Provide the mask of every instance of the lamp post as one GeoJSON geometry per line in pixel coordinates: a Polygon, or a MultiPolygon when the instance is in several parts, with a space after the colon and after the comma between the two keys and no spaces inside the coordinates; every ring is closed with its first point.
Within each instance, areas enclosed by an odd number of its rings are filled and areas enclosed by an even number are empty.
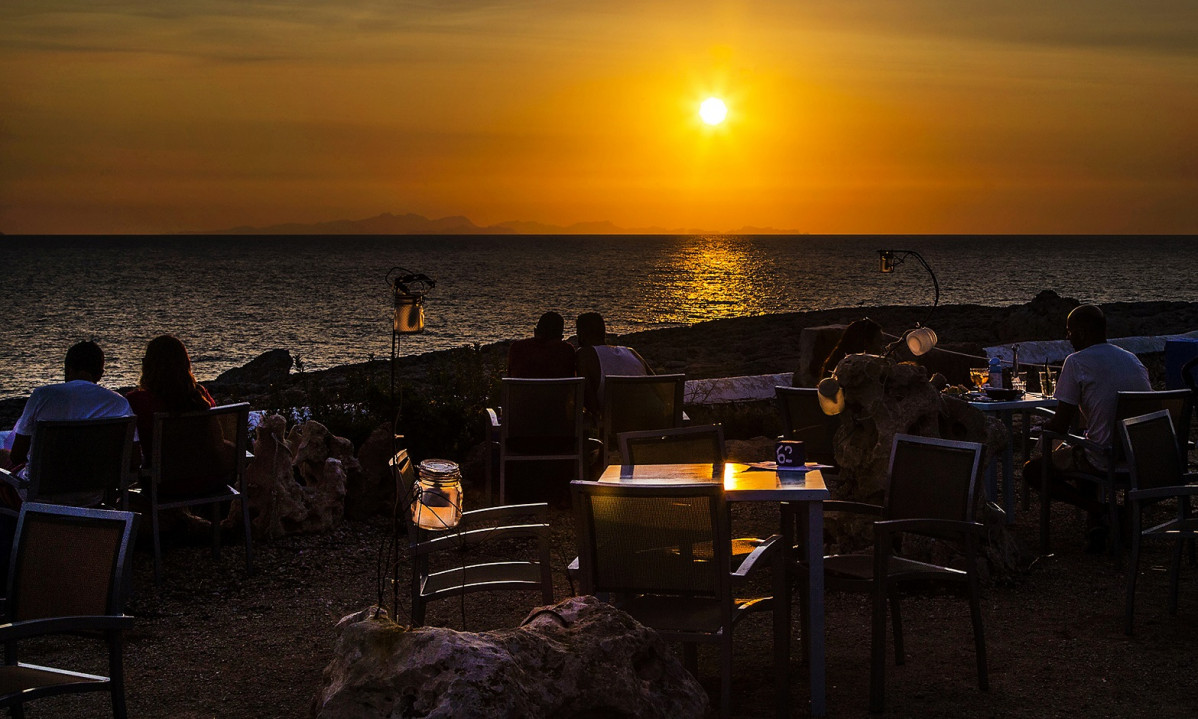
{"type": "Polygon", "coordinates": [[[395,377],[398,351],[401,336],[407,334],[417,334],[423,332],[425,323],[424,306],[424,298],[426,293],[435,287],[436,282],[422,273],[414,273],[401,267],[394,267],[386,273],[387,283],[392,289],[394,314],[393,319],[391,357],[390,386],[392,404],[395,400],[395,377]]]}

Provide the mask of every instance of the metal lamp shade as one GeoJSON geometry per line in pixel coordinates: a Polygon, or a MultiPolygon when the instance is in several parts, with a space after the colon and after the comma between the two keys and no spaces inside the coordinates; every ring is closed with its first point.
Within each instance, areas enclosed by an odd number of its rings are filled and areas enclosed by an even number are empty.
{"type": "Polygon", "coordinates": [[[907,334],[906,343],[912,354],[916,356],[921,356],[932,350],[937,345],[938,339],[936,334],[931,328],[925,327],[920,327],[913,330],[907,334]]]}

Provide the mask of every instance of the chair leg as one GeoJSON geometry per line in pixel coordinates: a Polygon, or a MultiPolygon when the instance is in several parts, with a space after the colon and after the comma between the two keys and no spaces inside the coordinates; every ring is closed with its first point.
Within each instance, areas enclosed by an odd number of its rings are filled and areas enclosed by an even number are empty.
{"type": "Polygon", "coordinates": [[[903,638],[902,623],[899,595],[897,590],[892,590],[888,597],[892,619],[892,630],[894,638],[895,664],[901,667],[905,662],[905,654],[903,638]]]}
{"type": "Polygon", "coordinates": [[[155,502],[152,499],[151,514],[151,519],[153,542],[154,566],[155,585],[161,587],[162,581],[162,570],[160,528],[159,513],[155,502]]]}
{"type": "Polygon", "coordinates": [[[1041,462],[1040,535],[1041,554],[1048,554],[1050,550],[1050,531],[1049,527],[1050,519],[1051,500],[1049,491],[1051,464],[1051,443],[1047,442],[1041,462]]]}
{"type": "Polygon", "coordinates": [[[886,597],[884,589],[876,586],[873,595],[873,605],[871,635],[871,663],[869,711],[873,713],[882,712],[884,704],[885,660],[886,616],[886,597]]]}
{"type": "Polygon", "coordinates": [[[1125,597],[1125,623],[1124,630],[1126,635],[1131,636],[1134,630],[1134,601],[1140,556],[1141,542],[1140,526],[1142,521],[1138,504],[1133,504],[1131,549],[1127,573],[1125,597]]]}
{"type": "Polygon", "coordinates": [[[728,719],[731,715],[732,675],[732,649],[731,632],[727,632],[727,636],[720,643],[720,672],[721,676],[720,697],[720,719],[728,719]]]}
{"type": "Polygon", "coordinates": [[[219,560],[220,552],[220,538],[221,522],[220,513],[221,503],[213,503],[211,506],[211,518],[210,516],[212,535],[212,555],[214,560],[219,560]]]}
{"type": "Polygon", "coordinates": [[[249,505],[244,491],[242,491],[240,501],[242,512],[243,527],[245,543],[246,565],[247,576],[253,576],[254,572],[252,542],[252,528],[250,522],[249,505]]]}
{"type": "Polygon", "coordinates": [[[1179,578],[1182,555],[1182,547],[1185,540],[1179,537],[1175,542],[1170,569],[1170,590],[1168,602],[1168,608],[1170,615],[1177,615],[1179,592],[1179,578]]]}
{"type": "Polygon", "coordinates": [[[109,675],[111,684],[109,688],[113,710],[114,719],[125,719],[127,715],[127,709],[125,697],[125,685],[124,681],[121,637],[118,632],[112,632],[108,638],[110,645],[110,664],[109,675]]]}
{"type": "Polygon", "coordinates": [[[23,704],[19,703],[12,705],[9,709],[9,716],[13,719],[24,719],[23,704]]]}
{"type": "Polygon", "coordinates": [[[980,607],[980,598],[976,578],[971,582],[970,593],[970,602],[971,618],[974,635],[979,689],[983,691],[988,691],[988,671],[986,655],[984,632],[980,607]]]}
{"type": "Polygon", "coordinates": [[[688,672],[697,680],[698,674],[697,645],[692,642],[684,642],[682,646],[683,650],[683,663],[688,672]]]}
{"type": "Polygon", "coordinates": [[[1107,494],[1109,521],[1110,530],[1108,539],[1110,547],[1110,552],[1116,567],[1121,566],[1123,560],[1121,542],[1121,530],[1119,518],[1120,513],[1117,498],[1117,490],[1115,486],[1113,477],[1108,477],[1107,488],[1107,494]]]}

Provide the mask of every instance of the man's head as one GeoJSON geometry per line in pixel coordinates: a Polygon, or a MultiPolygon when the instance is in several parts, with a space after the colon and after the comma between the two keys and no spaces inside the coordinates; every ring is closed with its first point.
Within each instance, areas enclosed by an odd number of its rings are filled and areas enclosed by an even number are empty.
{"type": "Polygon", "coordinates": [[[540,339],[561,340],[564,332],[564,318],[557,312],[550,311],[543,314],[540,318],[534,330],[534,337],[540,339]]]}
{"type": "Polygon", "coordinates": [[[580,315],[577,319],[577,335],[580,346],[606,345],[606,336],[605,323],[601,314],[594,312],[588,312],[580,315]]]}
{"type": "Polygon", "coordinates": [[[1100,308],[1094,305],[1080,305],[1072,310],[1067,317],[1067,337],[1075,350],[1079,351],[1093,345],[1106,342],[1106,322],[1105,317],[1100,308]]]}
{"type": "Polygon", "coordinates": [[[67,381],[82,380],[93,382],[98,382],[103,375],[104,367],[104,355],[102,349],[93,341],[83,341],[72,346],[68,351],[65,358],[65,376],[67,381]]]}

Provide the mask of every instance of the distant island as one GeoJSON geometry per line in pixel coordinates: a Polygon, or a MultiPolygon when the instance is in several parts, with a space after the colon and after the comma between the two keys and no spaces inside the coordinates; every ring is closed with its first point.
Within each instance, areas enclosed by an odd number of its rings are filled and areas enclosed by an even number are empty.
{"type": "Polygon", "coordinates": [[[384,213],[370,218],[351,220],[338,220],[308,224],[288,223],[259,227],[245,226],[184,234],[229,235],[667,235],[731,234],[736,235],[801,234],[791,230],[747,226],[732,230],[714,231],[695,228],[670,228],[656,227],[622,228],[608,221],[578,222],[564,227],[532,221],[513,220],[487,226],[478,225],[465,216],[451,216],[433,219],[411,213],[399,215],[384,213]]]}

